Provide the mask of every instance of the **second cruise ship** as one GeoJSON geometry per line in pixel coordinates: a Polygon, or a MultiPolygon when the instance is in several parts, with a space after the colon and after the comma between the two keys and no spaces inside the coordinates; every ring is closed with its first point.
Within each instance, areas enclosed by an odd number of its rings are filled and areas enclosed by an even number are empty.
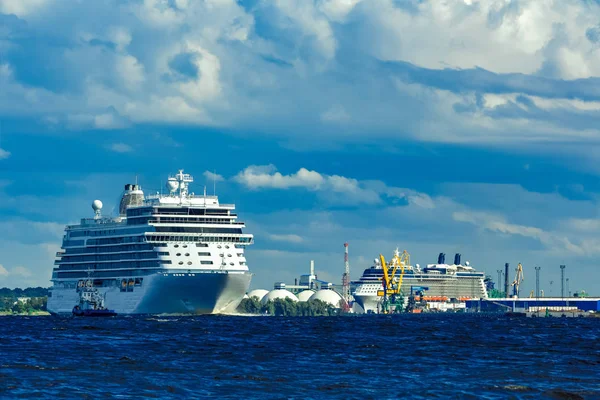
{"type": "MultiPolygon", "coordinates": [[[[485,272],[477,271],[466,262],[461,264],[461,254],[456,254],[453,264],[445,264],[445,254],[439,253],[437,264],[428,264],[423,270],[417,263],[415,266],[407,265],[403,277],[402,290],[405,296],[409,295],[412,287],[427,287],[425,298],[445,301],[454,299],[461,301],[472,299],[487,298],[488,294],[484,280],[485,272]]],[[[355,300],[367,313],[378,312],[381,306],[382,297],[377,292],[382,290],[383,268],[379,260],[375,259],[373,267],[365,269],[359,281],[353,282],[355,289],[353,295],[355,300]]],[[[395,257],[399,257],[399,250],[395,249],[395,257]]]]}
{"type": "Polygon", "coordinates": [[[137,184],[125,185],[117,217],[102,217],[102,204],[98,199],[93,202],[94,218],[83,218],[79,224],[66,227],[61,251],[57,253],[48,302],[48,310],[54,314],[70,314],[74,306],[79,304],[83,289],[96,291],[104,300],[104,305],[119,314],[170,314],[187,313],[202,314],[230,312],[235,309],[248,289],[251,279],[245,256],[246,246],[253,244],[253,235],[242,232],[246,225],[238,220],[234,204],[221,204],[216,196],[198,195],[189,192],[189,184],[193,182],[192,176],[181,171],[167,179],[168,195],[157,194],[146,196],[137,184]]]}

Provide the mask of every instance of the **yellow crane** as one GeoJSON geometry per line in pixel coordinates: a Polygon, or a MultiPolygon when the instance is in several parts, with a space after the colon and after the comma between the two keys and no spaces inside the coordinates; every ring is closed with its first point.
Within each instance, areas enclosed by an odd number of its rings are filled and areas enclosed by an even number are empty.
{"type": "Polygon", "coordinates": [[[520,285],[524,279],[523,268],[521,263],[519,263],[516,269],[516,275],[514,280],[511,285],[512,287],[513,285],[513,297],[518,298],[520,285]]]}
{"type": "Polygon", "coordinates": [[[389,311],[389,299],[390,297],[394,298],[401,293],[403,278],[406,266],[410,265],[410,254],[405,250],[400,254],[397,248],[389,266],[386,262],[384,256],[380,253],[380,259],[383,270],[383,278],[382,282],[383,290],[378,290],[377,295],[383,297],[383,312],[386,313],[389,311]],[[399,278],[395,276],[400,268],[400,273],[399,278]]]}

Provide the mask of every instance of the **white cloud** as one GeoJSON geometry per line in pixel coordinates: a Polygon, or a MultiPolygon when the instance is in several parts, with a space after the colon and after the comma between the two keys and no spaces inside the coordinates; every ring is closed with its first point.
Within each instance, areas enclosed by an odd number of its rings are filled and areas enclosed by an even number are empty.
{"type": "Polygon", "coordinates": [[[301,236],[294,234],[271,234],[267,237],[272,240],[293,243],[299,243],[303,242],[303,238],[301,236]]]}
{"type": "Polygon", "coordinates": [[[18,276],[27,278],[28,277],[32,276],[32,272],[28,269],[25,267],[21,266],[17,266],[13,268],[11,273],[18,276]]]}
{"type": "Polygon", "coordinates": [[[302,168],[295,173],[290,175],[283,175],[276,171],[276,166],[272,165],[259,166],[253,165],[249,166],[239,173],[234,178],[235,181],[253,190],[265,188],[269,188],[286,189],[294,187],[300,187],[307,188],[311,190],[317,190],[324,183],[325,179],[322,175],[315,171],[310,171],[304,168],[302,168]]]}
{"type": "Polygon", "coordinates": [[[10,157],[11,153],[6,150],[0,148],[0,160],[6,159],[10,157]]]}
{"type": "Polygon", "coordinates": [[[16,14],[0,47],[4,57],[0,69],[0,110],[5,116],[36,117],[75,129],[119,129],[134,124],[161,123],[215,126],[270,133],[309,147],[329,143],[377,141],[401,142],[407,138],[421,141],[487,145],[538,142],[561,142],[572,139],[585,143],[594,142],[600,131],[593,122],[600,110],[598,83],[569,82],[564,80],[600,76],[600,7],[597,3],[569,0],[422,1],[418,2],[339,0],[259,2],[248,8],[235,1],[152,0],[110,3],[77,2],[68,6],[59,1],[32,0],[25,2],[1,0],[0,10],[16,14]],[[38,64],[48,66],[29,82],[22,60],[28,49],[17,39],[25,36],[43,43],[60,44],[57,49],[40,48],[34,55],[38,64]],[[536,113],[515,100],[527,90],[534,105],[547,113],[536,113]],[[468,68],[482,68],[498,73],[522,73],[515,76],[479,75],[468,68]],[[177,65],[177,56],[190,55],[187,61],[177,65]],[[502,87],[504,82],[512,82],[513,90],[502,87]],[[506,113],[506,106],[521,112],[506,113]]]}
{"type": "Polygon", "coordinates": [[[207,181],[214,182],[221,182],[225,180],[225,179],[222,175],[209,171],[205,171],[203,174],[207,181]]]}
{"type": "Polygon", "coordinates": [[[133,149],[130,145],[123,143],[112,143],[108,148],[113,151],[119,153],[128,153],[133,151],[133,149]]]}
{"type": "Polygon", "coordinates": [[[350,121],[351,118],[342,105],[334,105],[321,115],[321,119],[325,122],[341,123],[350,121]]]}
{"type": "Polygon", "coordinates": [[[566,236],[546,231],[536,227],[507,223],[503,217],[484,212],[461,211],[452,213],[453,219],[459,222],[465,222],[470,223],[482,229],[509,235],[518,235],[532,238],[538,240],[547,247],[556,251],[565,250],[582,256],[585,252],[582,247],[572,243],[570,239],[566,236]]]}
{"type": "Polygon", "coordinates": [[[315,171],[312,171],[305,168],[300,168],[296,173],[288,175],[283,175],[277,171],[274,165],[266,166],[250,166],[239,173],[232,179],[252,190],[265,189],[279,189],[302,188],[312,191],[315,191],[329,197],[329,201],[342,204],[349,203],[356,203],[375,204],[381,201],[378,193],[370,189],[362,187],[357,180],[336,175],[323,175],[315,171]]]}
{"type": "Polygon", "coordinates": [[[435,208],[435,202],[426,194],[410,189],[391,187],[380,181],[364,181],[337,175],[328,175],[304,168],[300,168],[296,173],[285,175],[281,174],[273,164],[263,166],[252,165],[239,172],[232,180],[243,185],[252,190],[267,189],[282,189],[301,188],[315,192],[331,203],[348,204],[380,204],[384,196],[393,199],[404,199],[409,203],[422,208],[435,208]]]}
{"type": "Polygon", "coordinates": [[[0,277],[5,277],[9,275],[9,273],[7,269],[2,265],[0,263],[0,277]]]}
{"type": "Polygon", "coordinates": [[[14,14],[20,17],[23,17],[33,13],[41,11],[45,6],[51,2],[51,0],[0,0],[0,12],[7,14],[14,14]]]}

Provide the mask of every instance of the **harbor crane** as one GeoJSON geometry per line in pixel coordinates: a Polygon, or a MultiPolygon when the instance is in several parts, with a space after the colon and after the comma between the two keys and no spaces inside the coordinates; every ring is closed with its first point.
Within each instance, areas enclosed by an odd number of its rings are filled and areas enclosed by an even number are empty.
{"type": "Polygon", "coordinates": [[[377,292],[377,295],[383,297],[382,302],[382,312],[386,314],[390,312],[390,305],[395,305],[395,311],[398,312],[401,310],[403,301],[401,292],[405,267],[410,265],[410,254],[405,250],[401,253],[396,249],[395,253],[389,265],[386,262],[384,256],[380,253],[380,259],[383,270],[382,289],[377,292]],[[400,268],[400,273],[398,277],[395,276],[400,268]]]}
{"type": "Polygon", "coordinates": [[[513,297],[518,299],[520,286],[524,279],[523,268],[521,263],[519,263],[516,269],[516,275],[514,280],[511,285],[513,288],[513,297]]]}

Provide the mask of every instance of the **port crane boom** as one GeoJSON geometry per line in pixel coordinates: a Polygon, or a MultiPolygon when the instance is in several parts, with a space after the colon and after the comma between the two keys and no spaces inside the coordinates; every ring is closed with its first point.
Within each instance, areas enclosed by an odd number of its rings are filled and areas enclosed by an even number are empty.
{"type": "Polygon", "coordinates": [[[514,280],[511,285],[513,288],[513,297],[516,297],[515,298],[519,296],[519,292],[520,286],[522,282],[524,279],[523,268],[521,263],[519,263],[516,269],[516,275],[514,280]]]}
{"type": "Polygon", "coordinates": [[[386,262],[384,256],[380,253],[380,259],[383,270],[382,290],[378,291],[376,295],[383,297],[382,306],[383,304],[383,312],[385,313],[389,312],[388,308],[390,301],[390,297],[394,303],[401,294],[403,278],[406,266],[410,264],[410,254],[405,250],[400,254],[397,248],[394,255],[389,265],[386,262]],[[399,278],[395,276],[400,268],[400,273],[399,278]]]}

